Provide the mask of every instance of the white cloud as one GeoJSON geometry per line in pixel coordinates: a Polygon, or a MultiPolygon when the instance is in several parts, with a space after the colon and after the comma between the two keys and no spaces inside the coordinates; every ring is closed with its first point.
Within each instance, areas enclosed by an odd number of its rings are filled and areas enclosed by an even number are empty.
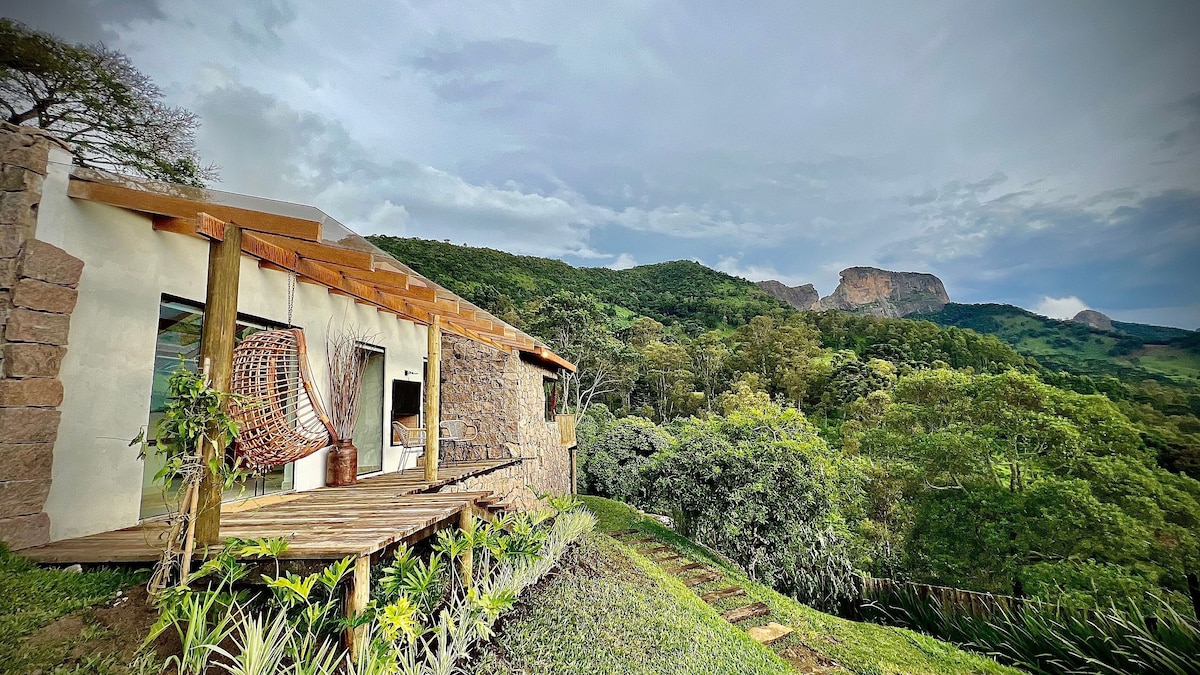
{"type": "Polygon", "coordinates": [[[621,270],[630,268],[636,266],[637,262],[631,254],[624,252],[619,254],[615,260],[606,267],[616,270],[621,270]]]}
{"type": "Polygon", "coordinates": [[[1043,296],[1033,310],[1037,314],[1057,319],[1068,319],[1073,317],[1079,312],[1090,307],[1078,297],[1072,296],[1058,298],[1043,296]]]}
{"type": "Polygon", "coordinates": [[[744,265],[740,259],[733,256],[720,256],[714,268],[727,274],[753,281],[776,280],[790,286],[795,286],[813,282],[810,278],[800,275],[795,275],[782,273],[772,266],[752,264],[744,265]]]}

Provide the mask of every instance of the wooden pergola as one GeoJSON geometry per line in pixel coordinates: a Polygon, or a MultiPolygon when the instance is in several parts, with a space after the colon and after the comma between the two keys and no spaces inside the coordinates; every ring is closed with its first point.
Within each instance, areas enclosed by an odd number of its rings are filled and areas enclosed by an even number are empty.
{"type": "Polygon", "coordinates": [[[322,285],[332,294],[342,295],[403,320],[430,326],[436,317],[442,329],[510,353],[520,352],[559,368],[575,371],[575,365],[551,351],[546,345],[418,275],[406,271],[384,254],[342,246],[322,240],[322,224],[317,221],[221,204],[214,201],[154,192],[141,186],[119,185],[72,175],[67,193],[72,198],[115,206],[151,216],[154,230],[172,232],[214,241],[222,240],[224,222],[234,223],[243,231],[240,244],[242,254],[257,259],[260,267],[294,273],[299,281],[322,285]],[[211,219],[200,218],[200,214],[210,214],[211,219]]]}

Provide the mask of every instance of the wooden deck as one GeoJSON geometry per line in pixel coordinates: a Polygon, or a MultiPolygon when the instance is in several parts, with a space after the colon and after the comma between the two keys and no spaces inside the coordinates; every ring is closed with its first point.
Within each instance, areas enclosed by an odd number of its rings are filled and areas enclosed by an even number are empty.
{"type": "MultiPolygon", "coordinates": [[[[520,458],[455,463],[441,467],[438,482],[424,482],[421,471],[412,469],[363,479],[353,487],[327,488],[260,498],[224,505],[221,522],[221,536],[242,538],[283,537],[289,541],[288,550],[280,557],[299,560],[330,560],[350,556],[369,556],[401,541],[418,541],[446,522],[457,522],[460,513],[490,502],[490,492],[432,493],[435,489],[460,480],[518,463],[520,458]]],[[[162,519],[154,519],[129,528],[60,541],[19,551],[20,555],[41,563],[130,563],[158,561],[166,526],[162,519]]]]}

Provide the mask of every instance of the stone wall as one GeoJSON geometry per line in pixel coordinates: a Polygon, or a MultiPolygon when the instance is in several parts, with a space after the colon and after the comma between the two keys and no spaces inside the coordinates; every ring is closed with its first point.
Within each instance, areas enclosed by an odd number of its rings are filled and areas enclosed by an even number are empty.
{"type": "Polygon", "coordinates": [[[63,391],[58,372],[66,352],[71,313],[75,306],[83,262],[58,248],[35,239],[38,210],[50,147],[60,142],[39,132],[5,124],[0,130],[0,540],[17,549],[49,542],[49,516],[43,511],[50,488],[53,450],[58,431],[63,391]]]}
{"type": "Polygon", "coordinates": [[[469,479],[442,489],[446,492],[491,490],[501,501],[521,510],[536,508],[538,503],[533,491],[560,493],[570,491],[570,450],[562,444],[557,424],[545,421],[543,378],[555,376],[553,371],[491,347],[456,335],[444,334],[442,345],[441,415],[443,420],[460,419],[477,427],[478,435],[473,442],[444,443],[441,454],[442,460],[496,458],[522,458],[519,464],[469,479]]]}
{"type": "Polygon", "coordinates": [[[518,408],[514,395],[518,376],[508,363],[513,359],[511,355],[489,346],[460,336],[444,333],[442,338],[441,389],[441,417],[443,421],[460,420],[477,428],[477,436],[471,441],[443,442],[440,455],[442,461],[505,458],[519,455],[518,408]]]}

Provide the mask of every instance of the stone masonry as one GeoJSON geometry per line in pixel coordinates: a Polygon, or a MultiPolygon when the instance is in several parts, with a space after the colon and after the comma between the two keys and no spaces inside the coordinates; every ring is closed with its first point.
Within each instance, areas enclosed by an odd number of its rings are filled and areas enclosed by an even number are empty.
{"type": "Polygon", "coordinates": [[[443,420],[461,420],[478,428],[478,434],[473,442],[444,443],[441,460],[497,458],[522,458],[522,463],[444,487],[441,492],[477,491],[490,490],[503,502],[521,510],[537,508],[538,502],[534,492],[564,493],[570,491],[570,450],[562,444],[557,424],[545,421],[543,377],[554,376],[553,371],[491,347],[456,335],[444,334],[442,345],[441,415],[443,420]]]}
{"type": "Polygon", "coordinates": [[[83,262],[58,248],[35,239],[38,209],[51,146],[62,143],[36,130],[4,124],[0,129],[0,539],[15,550],[48,542],[50,521],[43,508],[50,489],[53,450],[59,426],[63,387],[57,376],[67,347],[70,318],[76,302],[83,262]]]}

